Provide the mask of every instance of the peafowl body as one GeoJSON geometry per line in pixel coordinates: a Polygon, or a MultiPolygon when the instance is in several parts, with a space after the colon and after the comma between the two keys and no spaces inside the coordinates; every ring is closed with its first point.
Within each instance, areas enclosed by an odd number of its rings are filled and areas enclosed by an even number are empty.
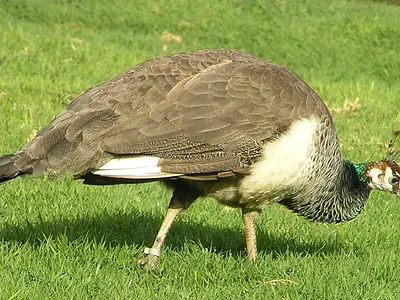
{"type": "Polygon", "coordinates": [[[114,184],[161,180],[174,189],[170,205],[162,225],[152,248],[146,248],[146,254],[141,263],[154,267],[174,218],[200,196],[209,195],[226,205],[242,208],[244,220],[247,252],[252,261],[257,254],[254,220],[255,215],[268,204],[278,202],[299,214],[315,221],[341,222],[353,219],[360,214],[372,189],[385,190],[399,194],[400,166],[392,159],[356,164],[342,159],[337,136],[331,115],[320,97],[303,81],[287,68],[239,51],[217,49],[190,52],[155,58],[139,65],[110,80],[89,89],[72,101],[66,109],[15,154],[0,157],[0,183],[21,175],[47,172],[51,174],[71,173],[88,184],[114,184]]]}

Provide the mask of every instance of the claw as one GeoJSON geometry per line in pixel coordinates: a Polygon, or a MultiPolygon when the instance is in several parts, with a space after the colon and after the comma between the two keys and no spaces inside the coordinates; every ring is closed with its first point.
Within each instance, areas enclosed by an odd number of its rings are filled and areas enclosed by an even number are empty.
{"type": "Polygon", "coordinates": [[[143,267],[151,271],[153,271],[157,269],[158,257],[158,256],[153,255],[149,254],[151,255],[146,255],[137,262],[143,267]]]}
{"type": "Polygon", "coordinates": [[[137,262],[143,267],[145,267],[153,271],[154,270],[156,269],[158,261],[158,259],[160,255],[160,251],[156,248],[151,248],[145,247],[144,252],[144,256],[137,262]]]}

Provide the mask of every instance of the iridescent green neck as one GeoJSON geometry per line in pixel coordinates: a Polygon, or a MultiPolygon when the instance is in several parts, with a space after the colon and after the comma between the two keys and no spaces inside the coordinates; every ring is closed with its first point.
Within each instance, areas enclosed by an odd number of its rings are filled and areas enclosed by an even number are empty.
{"type": "Polygon", "coordinates": [[[352,165],[355,169],[357,174],[360,181],[361,182],[365,184],[369,184],[368,183],[366,176],[366,172],[367,166],[371,164],[371,162],[354,163],[350,161],[344,160],[345,164],[352,165]]]}

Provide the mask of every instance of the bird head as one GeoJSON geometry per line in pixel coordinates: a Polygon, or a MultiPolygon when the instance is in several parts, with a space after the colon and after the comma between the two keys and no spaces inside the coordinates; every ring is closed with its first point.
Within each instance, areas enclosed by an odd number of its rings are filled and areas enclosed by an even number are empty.
{"type": "Polygon", "coordinates": [[[369,182],[368,185],[371,189],[374,189],[391,192],[400,196],[400,166],[395,162],[389,159],[384,160],[372,163],[367,167],[366,172],[366,176],[369,182]]]}
{"type": "Polygon", "coordinates": [[[388,151],[388,157],[381,161],[374,162],[367,166],[366,171],[366,177],[369,181],[368,185],[371,189],[375,189],[379,190],[388,191],[395,194],[400,196],[400,149],[399,145],[400,139],[400,131],[394,132],[392,140],[389,142],[388,151]]]}

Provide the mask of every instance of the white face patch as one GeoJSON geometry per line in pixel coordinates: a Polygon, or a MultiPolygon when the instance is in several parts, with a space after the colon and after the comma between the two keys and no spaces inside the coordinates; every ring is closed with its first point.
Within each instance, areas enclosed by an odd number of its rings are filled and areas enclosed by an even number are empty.
{"type": "Polygon", "coordinates": [[[318,117],[310,117],[312,118],[298,120],[293,123],[287,133],[276,140],[268,142],[263,146],[261,159],[252,167],[251,174],[241,181],[239,189],[244,198],[252,199],[267,196],[271,193],[274,194],[279,193],[283,188],[295,185],[304,178],[303,172],[310,161],[310,157],[314,150],[314,139],[319,121],[318,117]]]}
{"type": "Polygon", "coordinates": [[[393,176],[393,173],[391,168],[387,167],[384,171],[378,168],[373,168],[369,170],[367,176],[371,178],[371,183],[370,181],[369,186],[373,189],[384,190],[389,191],[393,191],[393,187],[390,181],[393,176]]]}

